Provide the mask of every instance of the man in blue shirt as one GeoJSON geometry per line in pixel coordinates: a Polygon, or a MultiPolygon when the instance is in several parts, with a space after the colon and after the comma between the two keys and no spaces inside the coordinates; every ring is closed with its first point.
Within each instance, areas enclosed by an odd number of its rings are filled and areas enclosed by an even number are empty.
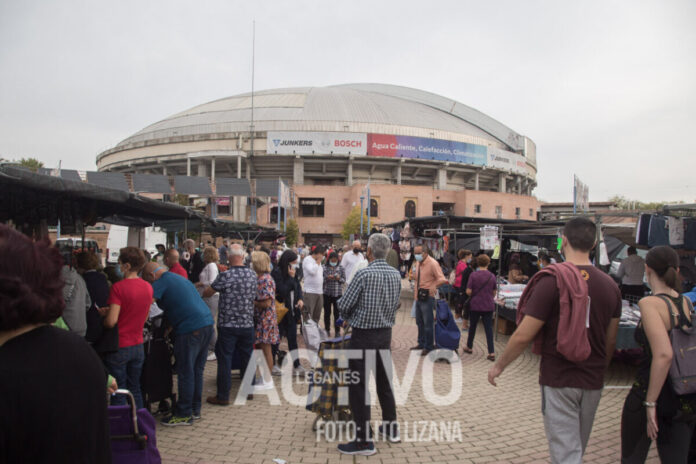
{"type": "Polygon", "coordinates": [[[172,272],[167,272],[167,268],[150,261],[143,270],[142,277],[152,285],[154,299],[158,300],[158,306],[163,309],[166,318],[173,328],[175,333],[174,348],[178,381],[178,400],[174,414],[164,418],[161,423],[168,426],[191,425],[194,419],[200,419],[202,398],[203,374],[208,353],[207,348],[213,333],[214,321],[208,307],[200,296],[194,285],[188,280],[172,272]]]}
{"type": "Polygon", "coordinates": [[[217,395],[209,397],[205,400],[211,404],[225,406],[229,404],[229,394],[231,387],[231,376],[232,362],[237,351],[240,355],[241,361],[240,373],[243,377],[253,352],[254,336],[254,302],[257,292],[257,276],[253,270],[243,265],[244,251],[238,243],[230,246],[228,257],[230,265],[229,270],[219,274],[211,286],[205,289],[202,296],[206,299],[219,291],[218,318],[218,338],[215,351],[218,369],[217,374],[217,395]]]}

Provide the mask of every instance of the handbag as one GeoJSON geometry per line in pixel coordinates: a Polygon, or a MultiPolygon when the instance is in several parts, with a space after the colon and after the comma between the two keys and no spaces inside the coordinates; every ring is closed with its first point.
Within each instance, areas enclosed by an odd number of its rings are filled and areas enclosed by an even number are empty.
{"type": "Polygon", "coordinates": [[[421,302],[423,302],[427,301],[430,296],[430,292],[429,289],[423,289],[419,288],[419,284],[421,275],[421,265],[419,262],[418,267],[418,274],[416,286],[417,292],[417,300],[421,302]]]}
{"type": "Polygon", "coordinates": [[[280,323],[289,311],[287,307],[281,302],[276,301],[275,304],[277,318],[277,322],[280,323]]]}

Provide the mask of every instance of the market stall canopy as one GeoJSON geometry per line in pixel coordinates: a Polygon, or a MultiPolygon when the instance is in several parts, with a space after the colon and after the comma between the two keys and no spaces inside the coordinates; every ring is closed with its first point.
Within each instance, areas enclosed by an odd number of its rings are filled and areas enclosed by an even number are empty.
{"type": "Polygon", "coordinates": [[[123,173],[105,172],[101,172],[87,171],[86,175],[88,183],[96,186],[108,188],[116,190],[121,190],[126,192],[130,191],[126,177],[123,173]]]}
{"type": "Polygon", "coordinates": [[[248,179],[224,178],[216,178],[216,196],[242,196],[251,197],[251,187],[248,179]]]}
{"type": "Polygon", "coordinates": [[[80,225],[91,225],[97,222],[105,222],[115,224],[140,226],[145,225],[159,225],[172,220],[207,222],[211,220],[187,207],[141,197],[122,190],[100,187],[86,183],[37,173],[9,164],[0,164],[0,221],[5,222],[10,220],[19,225],[38,225],[42,223],[54,227],[60,219],[62,229],[66,233],[80,225]]]}
{"type": "MultiPolygon", "coordinates": [[[[77,170],[61,169],[58,177],[60,177],[67,180],[71,180],[80,182],[82,180],[77,170]]],[[[47,168],[39,168],[37,172],[44,175],[53,175],[54,170],[47,168]]],[[[55,170],[56,172],[59,170],[55,170]]]]}
{"type": "Polygon", "coordinates": [[[207,177],[202,177],[178,175],[174,177],[174,189],[177,194],[196,195],[212,195],[212,192],[209,181],[207,177]]]}
{"type": "Polygon", "coordinates": [[[168,176],[148,174],[140,174],[136,173],[132,175],[133,187],[134,192],[139,193],[152,193],[171,194],[172,190],[168,176]]]}

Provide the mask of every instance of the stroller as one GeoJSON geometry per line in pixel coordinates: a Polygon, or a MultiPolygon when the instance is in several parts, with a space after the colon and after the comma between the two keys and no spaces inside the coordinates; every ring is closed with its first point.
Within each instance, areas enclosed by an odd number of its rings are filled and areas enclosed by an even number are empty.
{"type": "MultiPolygon", "coordinates": [[[[347,369],[338,368],[340,355],[334,359],[326,359],[325,354],[326,350],[341,350],[347,348],[350,335],[346,333],[341,337],[321,341],[318,351],[318,359],[322,361],[316,364],[311,376],[309,388],[307,410],[316,414],[317,416],[312,425],[312,430],[316,431],[320,421],[346,423],[352,420],[352,414],[349,408],[347,398],[343,395],[339,395],[339,387],[345,386],[341,380],[341,376],[347,369]]],[[[347,357],[341,360],[347,362],[347,357]]]]}

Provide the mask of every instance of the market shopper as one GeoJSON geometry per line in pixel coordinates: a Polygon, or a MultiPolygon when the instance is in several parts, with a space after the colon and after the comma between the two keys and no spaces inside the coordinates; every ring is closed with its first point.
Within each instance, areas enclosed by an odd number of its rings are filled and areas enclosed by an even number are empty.
{"type": "Polygon", "coordinates": [[[87,312],[92,303],[85,281],[79,273],[73,264],[74,258],[72,254],[66,254],[63,256],[64,262],[61,272],[61,279],[64,283],[63,290],[63,298],[65,302],[65,306],[62,317],[69,330],[83,337],[87,334],[87,312]]]}
{"type": "Polygon", "coordinates": [[[361,251],[361,244],[359,240],[352,241],[352,251],[349,249],[344,251],[343,257],[341,261],[341,266],[344,268],[347,279],[347,284],[349,284],[354,273],[354,269],[357,264],[365,260],[365,258],[361,251]]]}
{"type": "MultiPolygon", "coordinates": [[[[118,327],[118,351],[107,355],[104,360],[106,366],[110,373],[121,387],[130,390],[138,408],[143,408],[143,401],[141,391],[141,375],[145,357],[143,346],[143,330],[153,298],[153,291],[151,286],[138,275],[146,262],[144,253],[136,247],[126,247],[121,249],[118,261],[124,279],[112,285],[108,301],[108,308],[104,313],[104,326],[108,328],[118,327]]],[[[111,402],[117,404],[125,404],[126,399],[122,396],[118,396],[111,402]]]]}
{"type": "Polygon", "coordinates": [[[154,297],[174,331],[174,351],[178,388],[177,403],[173,414],[162,418],[161,423],[166,426],[191,426],[194,420],[200,418],[202,397],[203,374],[208,353],[208,345],[213,333],[214,321],[207,306],[192,283],[180,276],[170,272],[155,263],[148,263],[143,272],[143,278],[151,283],[154,297]]]}
{"type": "Polygon", "coordinates": [[[215,350],[217,361],[217,395],[206,398],[208,403],[223,406],[229,404],[229,394],[231,387],[231,377],[232,361],[236,352],[240,352],[241,364],[240,373],[244,376],[253,351],[254,337],[254,307],[253,303],[257,293],[257,276],[250,268],[243,265],[244,251],[239,244],[232,244],[228,255],[230,266],[229,270],[220,274],[212,284],[204,290],[203,297],[209,297],[219,291],[218,320],[217,324],[218,332],[218,338],[215,350]]]}
{"type": "Polygon", "coordinates": [[[320,245],[313,247],[309,255],[302,261],[302,265],[304,281],[304,289],[303,293],[306,311],[311,319],[318,323],[320,318],[323,304],[323,288],[324,280],[323,276],[322,257],[325,249],[320,245]]]}
{"type": "Polygon", "coordinates": [[[395,313],[399,306],[401,287],[401,277],[398,271],[386,263],[385,259],[392,242],[385,234],[375,233],[368,239],[367,258],[370,263],[367,268],[359,271],[338,303],[341,315],[352,329],[352,336],[349,347],[352,350],[361,350],[362,357],[349,359],[349,368],[353,379],[357,373],[357,381],[352,381],[349,386],[349,402],[356,428],[355,441],[337,446],[341,453],[353,455],[372,455],[376,452],[369,423],[371,417],[370,398],[366,392],[370,374],[366,369],[366,353],[371,350],[376,359],[376,387],[382,413],[382,422],[378,432],[392,442],[400,442],[400,437],[397,419],[395,400],[386,366],[391,366],[391,349],[392,328],[395,322],[395,313]],[[389,355],[388,359],[383,359],[384,353],[389,355]]]}
{"type": "MultiPolygon", "coordinates": [[[[259,345],[261,349],[268,366],[268,372],[271,373],[274,367],[272,350],[272,346],[279,344],[279,334],[275,303],[275,284],[270,274],[271,264],[269,255],[263,252],[253,252],[252,257],[252,268],[258,277],[256,297],[254,301],[255,343],[259,345]]],[[[273,388],[273,379],[264,377],[262,383],[255,386],[255,390],[264,390],[273,388]]]]}
{"type": "Polygon", "coordinates": [[[617,274],[617,278],[621,280],[621,288],[622,298],[630,301],[634,303],[644,296],[645,290],[643,279],[645,274],[645,260],[638,255],[635,247],[629,246],[627,250],[627,256],[620,264],[617,274]]]}
{"type": "MultiPolygon", "coordinates": [[[[199,277],[199,281],[195,285],[201,292],[213,283],[219,274],[218,266],[219,260],[218,250],[212,246],[207,246],[204,250],[203,255],[203,259],[205,266],[201,272],[199,277]]],[[[217,316],[219,298],[219,294],[216,293],[211,296],[203,299],[209,308],[214,321],[217,316]]],[[[209,352],[208,361],[216,360],[214,351],[217,338],[214,330],[209,345],[209,352]]]]}
{"type": "MultiPolygon", "coordinates": [[[[287,250],[282,255],[277,265],[273,270],[271,274],[274,280],[276,288],[276,301],[284,304],[289,311],[279,324],[280,336],[285,335],[287,338],[288,348],[293,361],[294,368],[296,372],[302,373],[304,369],[301,365],[296,352],[298,348],[297,339],[297,324],[300,322],[301,312],[304,306],[303,294],[302,289],[296,274],[300,265],[298,255],[291,250],[287,250]]],[[[274,344],[274,351],[277,352],[278,347],[274,344]]]]}
{"type": "Polygon", "coordinates": [[[672,363],[673,351],[669,334],[681,326],[691,326],[691,305],[688,299],[680,294],[681,288],[678,270],[680,262],[678,254],[669,246],[659,246],[650,250],[646,257],[645,273],[653,295],[640,299],[641,321],[635,331],[635,339],[644,351],[635,381],[624,403],[621,425],[621,456],[624,463],[644,463],[652,440],[656,440],[659,457],[662,463],[686,463],[696,420],[696,398],[692,395],[679,396],[674,391],[671,380],[668,375],[672,363]]]}
{"type": "Polygon", "coordinates": [[[459,322],[468,321],[468,310],[465,311],[464,304],[469,296],[466,293],[466,286],[468,282],[468,276],[470,271],[464,280],[466,270],[469,266],[472,256],[471,250],[465,249],[460,249],[457,253],[457,257],[458,261],[455,268],[455,280],[453,285],[455,292],[455,314],[459,322]]]}
{"type": "Polygon", "coordinates": [[[63,309],[61,270],[63,261],[58,250],[46,241],[36,241],[0,223],[0,411],[0,463],[111,463],[111,453],[106,392],[107,374],[99,358],[82,337],[52,325],[61,316],[63,309]]]}
{"type": "Polygon", "coordinates": [[[186,270],[188,279],[194,283],[198,282],[200,274],[205,265],[200,251],[196,249],[194,240],[188,239],[183,242],[184,250],[180,260],[181,266],[186,270]]]}
{"type": "Polygon", "coordinates": [[[169,272],[177,274],[184,278],[188,279],[188,275],[185,269],[181,265],[179,259],[179,252],[175,249],[169,249],[165,252],[164,259],[164,265],[168,267],[169,272]]]}
{"type": "Polygon", "coordinates": [[[469,307],[469,332],[466,345],[463,349],[463,353],[472,353],[473,343],[477,326],[480,319],[483,323],[486,336],[488,353],[487,359],[491,361],[495,361],[495,353],[493,337],[493,314],[495,310],[495,303],[494,298],[497,287],[496,276],[488,270],[490,259],[486,254],[482,254],[477,257],[477,270],[471,274],[467,283],[466,294],[470,298],[469,307]]]}
{"type": "Polygon", "coordinates": [[[416,300],[416,321],[418,328],[418,344],[411,348],[413,350],[421,350],[421,355],[426,355],[434,349],[434,319],[435,299],[437,292],[437,288],[449,282],[444,275],[438,262],[430,256],[429,251],[425,245],[417,245],[414,249],[414,258],[418,264],[413,274],[413,278],[416,282],[414,289],[414,300],[416,300]]]}
{"type": "Polygon", "coordinates": [[[540,379],[542,398],[542,412],[552,463],[581,463],[604,383],[604,374],[613,354],[621,311],[621,299],[618,287],[610,277],[592,265],[589,255],[595,245],[596,225],[586,218],[574,218],[567,222],[562,233],[562,249],[566,262],[550,266],[535,274],[522,295],[518,308],[519,325],[509,340],[505,351],[488,373],[488,380],[493,386],[506,367],[524,351],[529,343],[535,340],[533,352],[541,354],[540,379]]]}
{"type": "Polygon", "coordinates": [[[219,263],[225,266],[229,265],[228,264],[228,258],[229,244],[227,239],[226,238],[223,242],[222,246],[218,249],[219,259],[219,263]]]}
{"type": "Polygon", "coordinates": [[[323,290],[324,308],[324,323],[327,334],[331,333],[331,317],[333,313],[334,323],[339,317],[337,301],[343,294],[343,286],[346,280],[345,271],[339,263],[337,252],[333,251],[329,256],[327,262],[324,266],[323,274],[324,278],[323,290]]]}

